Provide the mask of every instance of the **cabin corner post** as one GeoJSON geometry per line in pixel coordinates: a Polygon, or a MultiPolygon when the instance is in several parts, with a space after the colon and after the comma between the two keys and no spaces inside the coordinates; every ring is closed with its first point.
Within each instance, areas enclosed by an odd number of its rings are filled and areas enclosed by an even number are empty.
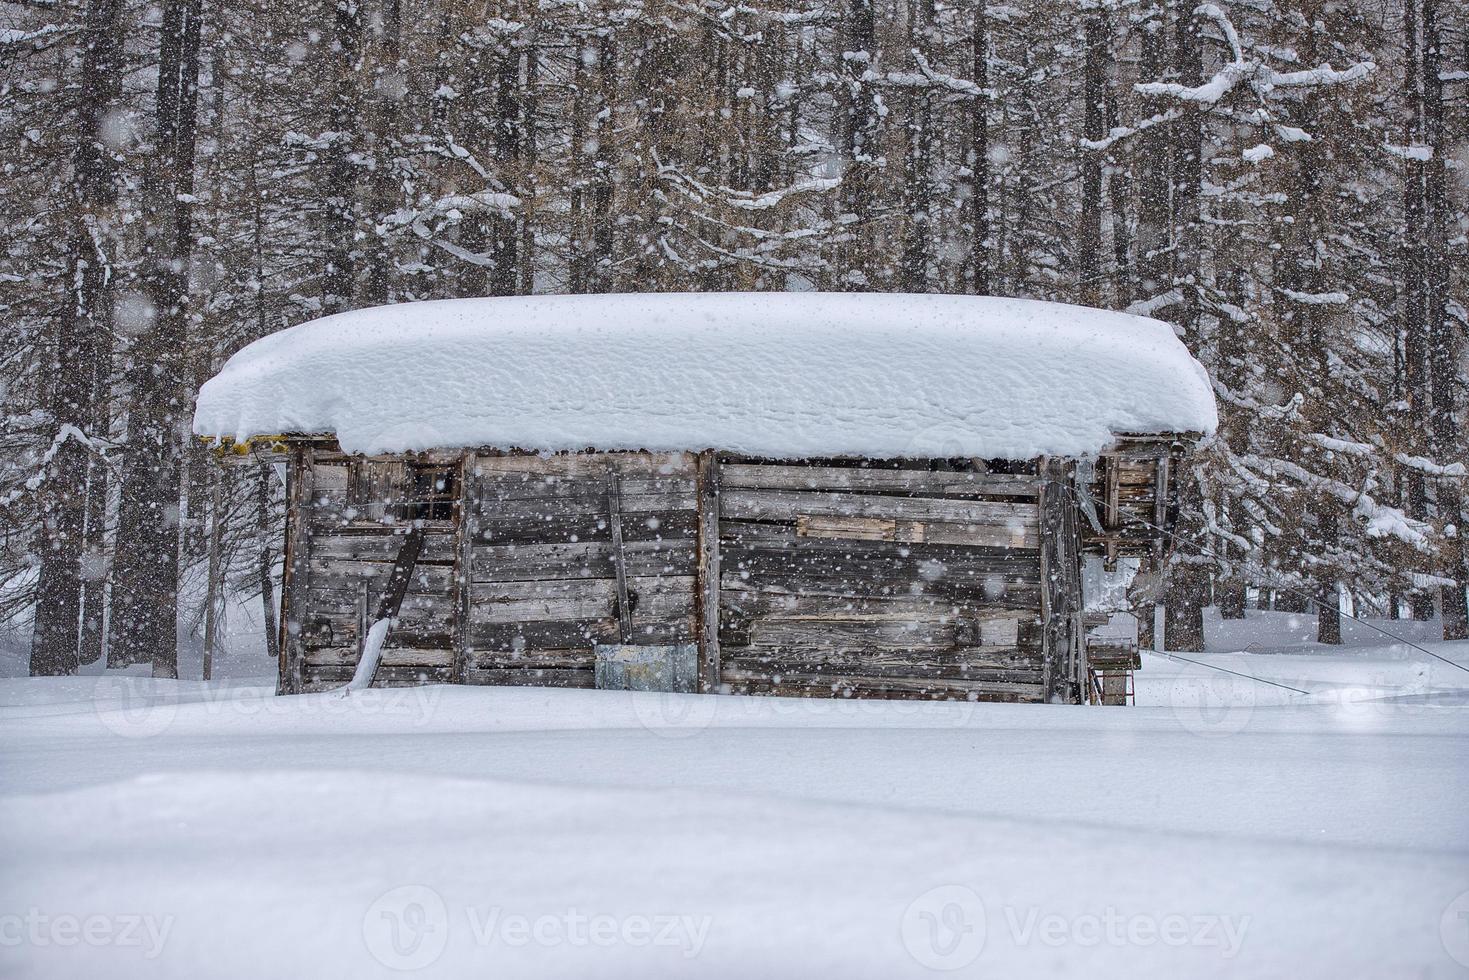
{"type": "Polygon", "coordinates": [[[471,628],[473,569],[473,550],[478,528],[477,514],[479,497],[478,454],[470,450],[462,455],[460,462],[459,496],[455,542],[455,566],[453,582],[455,602],[453,626],[454,664],[451,678],[453,683],[463,684],[473,655],[471,628]]]}
{"type": "Polygon", "coordinates": [[[697,556],[695,592],[696,635],[700,660],[701,693],[717,693],[721,682],[721,659],[719,637],[720,603],[720,587],[719,512],[720,472],[718,458],[712,450],[699,453],[697,464],[697,556]]]}
{"type": "Polygon", "coordinates": [[[1081,625],[1080,533],[1074,484],[1075,468],[1073,463],[1051,459],[1040,461],[1039,470],[1043,480],[1039,499],[1041,604],[1042,614],[1042,688],[1044,700],[1053,703],[1080,703],[1085,670],[1081,625]]]}
{"type": "Polygon", "coordinates": [[[309,445],[296,447],[289,462],[288,479],[285,552],[283,558],[282,604],[280,619],[278,694],[300,694],[303,688],[304,626],[303,618],[307,604],[306,595],[310,572],[310,545],[309,538],[310,504],[314,479],[314,449],[309,445]]]}

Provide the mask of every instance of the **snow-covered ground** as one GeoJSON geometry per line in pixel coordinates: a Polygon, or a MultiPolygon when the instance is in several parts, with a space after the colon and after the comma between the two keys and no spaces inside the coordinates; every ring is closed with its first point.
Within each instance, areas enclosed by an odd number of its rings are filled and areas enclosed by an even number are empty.
{"type": "MultiPolygon", "coordinates": [[[[227,661],[236,678],[207,685],[124,676],[0,680],[0,975],[55,977],[398,976],[413,968],[441,976],[910,976],[950,970],[974,977],[1453,977],[1469,969],[1469,674],[1356,628],[1335,651],[1301,641],[1286,614],[1257,614],[1247,623],[1211,624],[1211,652],[1190,657],[1286,687],[1147,655],[1135,708],[812,701],[545,690],[428,688],[278,699],[239,676],[269,665],[250,657],[227,661]]],[[[1434,652],[1469,666],[1469,644],[1428,643],[1434,652]]],[[[1424,625],[1392,623],[1391,630],[1427,640],[1424,625]]]]}

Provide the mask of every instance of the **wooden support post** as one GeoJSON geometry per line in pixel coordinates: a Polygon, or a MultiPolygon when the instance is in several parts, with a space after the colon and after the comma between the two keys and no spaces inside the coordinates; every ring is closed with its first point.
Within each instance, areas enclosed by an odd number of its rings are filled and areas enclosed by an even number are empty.
{"type": "Polygon", "coordinates": [[[296,694],[302,691],[302,668],[304,653],[302,632],[309,578],[309,510],[314,484],[314,450],[308,445],[297,449],[288,469],[287,522],[283,576],[278,691],[282,694],[296,694]]]}
{"type": "Polygon", "coordinates": [[[1105,555],[1108,569],[1112,568],[1117,556],[1118,540],[1115,535],[1119,528],[1120,518],[1120,459],[1114,455],[1102,458],[1104,485],[1104,511],[1103,522],[1108,534],[1105,544],[1105,555]]]}
{"type": "Polygon", "coordinates": [[[1153,532],[1155,544],[1153,550],[1159,572],[1163,572],[1163,560],[1169,548],[1164,532],[1158,529],[1167,528],[1168,508],[1168,498],[1170,491],[1170,458],[1166,455],[1157,459],[1155,479],[1155,496],[1152,522],[1155,526],[1153,532]]]}
{"type": "Polygon", "coordinates": [[[404,543],[395,561],[372,618],[373,623],[383,620],[391,620],[397,617],[424,542],[425,530],[419,523],[404,538],[404,543]]]}
{"type": "Polygon", "coordinates": [[[1103,457],[1105,487],[1104,494],[1104,526],[1109,530],[1115,530],[1119,524],[1120,516],[1120,460],[1115,456],[1103,457]]]}
{"type": "Polygon", "coordinates": [[[455,661],[452,678],[455,683],[463,683],[473,652],[471,634],[471,601],[473,578],[473,549],[478,530],[476,506],[478,500],[477,453],[468,452],[461,458],[459,493],[456,516],[454,589],[455,605],[454,630],[455,661]]]}
{"type": "Polygon", "coordinates": [[[1039,497],[1042,628],[1042,685],[1045,698],[1048,702],[1079,703],[1084,687],[1084,652],[1081,648],[1080,533],[1072,481],[1074,477],[1072,466],[1061,461],[1041,460],[1040,471],[1045,479],[1039,497]]]}
{"type": "Polygon", "coordinates": [[[358,661],[353,677],[346,687],[348,691],[366,689],[372,685],[392,623],[397,617],[423,545],[426,532],[420,521],[407,534],[393,566],[372,618],[369,630],[364,634],[358,661]]]}
{"type": "Polygon", "coordinates": [[[705,693],[717,692],[721,683],[720,624],[720,554],[719,543],[720,465],[716,454],[707,450],[699,455],[697,467],[697,511],[696,618],[696,630],[700,660],[701,690],[705,693]]]}
{"type": "Polygon", "coordinates": [[[626,563],[621,514],[621,493],[619,476],[614,465],[609,465],[606,478],[610,528],[613,551],[612,557],[616,584],[616,609],[619,627],[620,642],[625,645],[633,641],[632,613],[627,583],[626,563]]]}

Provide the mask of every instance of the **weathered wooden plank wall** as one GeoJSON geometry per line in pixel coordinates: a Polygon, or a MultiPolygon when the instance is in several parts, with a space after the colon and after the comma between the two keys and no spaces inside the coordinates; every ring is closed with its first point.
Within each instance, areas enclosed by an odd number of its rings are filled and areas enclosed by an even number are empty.
{"type": "Polygon", "coordinates": [[[1040,617],[1038,479],[1034,475],[986,472],[981,462],[957,472],[920,463],[897,465],[809,465],[731,461],[720,469],[720,649],[722,682],[733,692],[817,696],[905,697],[1036,701],[1042,697],[1039,643],[1022,643],[1019,623],[1040,617]]]}
{"type": "MultiPolygon", "coordinates": [[[[356,460],[321,452],[312,459],[310,488],[293,505],[293,525],[307,542],[303,590],[293,592],[287,621],[300,640],[302,690],[317,690],[345,683],[353,674],[370,611],[378,605],[414,518],[403,509],[414,496],[409,467],[404,461],[356,460]]],[[[377,675],[379,686],[450,681],[454,675],[456,519],[422,520],[426,534],[393,630],[389,633],[377,675]]]]}
{"type": "Polygon", "coordinates": [[[757,694],[1018,700],[1074,699],[1081,691],[1080,547],[1116,554],[1152,554],[1156,534],[1133,518],[1156,521],[1169,507],[1168,467],[1178,447],[1157,439],[1127,447],[1094,466],[1089,488],[1102,529],[1078,514],[1070,463],[1051,464],[1044,480],[1033,463],[987,468],[983,461],[777,462],[689,454],[591,453],[543,456],[486,452],[362,460],[309,444],[296,447],[292,468],[281,673],[282,691],[318,690],[350,679],[370,609],[376,605],[409,526],[421,519],[427,535],[378,675],[379,685],[442,682],[593,687],[594,646],[599,643],[700,643],[702,689],[757,694]],[[424,466],[437,466],[454,482],[431,509],[413,502],[423,495],[424,466]]]}
{"type": "Polygon", "coordinates": [[[594,646],[599,643],[669,644],[692,641],[694,635],[697,514],[696,458],[690,454],[611,453],[546,456],[476,454],[465,465],[470,477],[470,516],[474,522],[464,682],[593,687],[594,646]]]}

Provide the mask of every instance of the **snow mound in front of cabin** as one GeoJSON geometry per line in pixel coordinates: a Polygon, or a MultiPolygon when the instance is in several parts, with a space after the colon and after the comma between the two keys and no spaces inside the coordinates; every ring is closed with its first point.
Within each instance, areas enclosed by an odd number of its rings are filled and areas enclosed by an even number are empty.
{"type": "Polygon", "coordinates": [[[781,458],[815,456],[1024,458],[1095,453],[1128,432],[1213,432],[1218,421],[1209,379],[1168,325],[1145,317],[1035,301],[960,296],[796,293],[549,296],[435,301],[374,308],[315,320],[260,339],[234,355],[200,393],[193,429],[197,434],[240,439],[269,434],[334,434],[347,452],[374,453],[471,446],[541,451],[608,450],[684,451],[710,449],[781,458]]]}

